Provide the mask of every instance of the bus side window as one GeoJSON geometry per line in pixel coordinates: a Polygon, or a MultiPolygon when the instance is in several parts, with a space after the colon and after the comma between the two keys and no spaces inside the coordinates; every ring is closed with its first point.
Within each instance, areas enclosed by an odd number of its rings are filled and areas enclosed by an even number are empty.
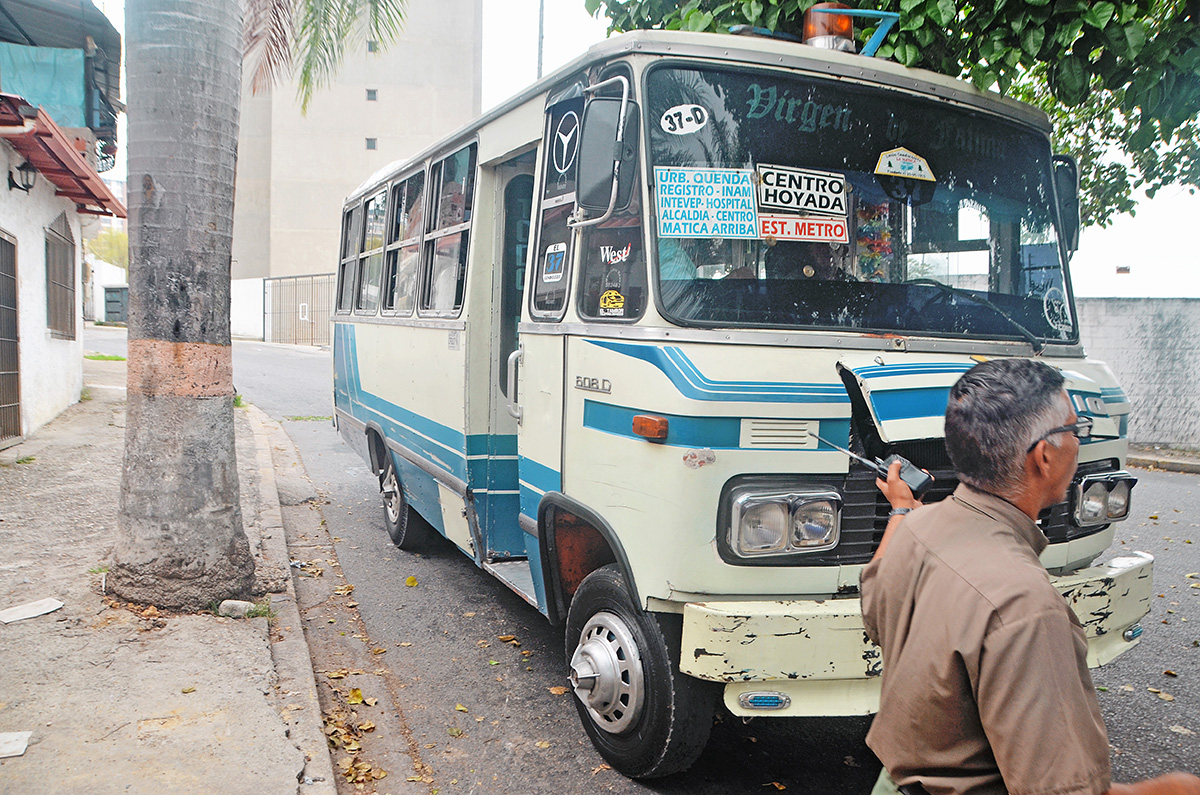
{"type": "Polygon", "coordinates": [[[364,214],[362,252],[359,259],[358,270],[358,290],[354,308],[356,313],[374,315],[379,305],[380,285],[384,255],[383,250],[385,238],[387,198],[387,191],[381,191],[366,202],[364,214]]]}
{"type": "Polygon", "coordinates": [[[357,206],[345,210],[343,218],[341,257],[338,272],[338,288],[337,313],[347,313],[351,311],[355,292],[355,278],[357,267],[358,246],[360,241],[359,230],[361,214],[361,206],[357,206]]]}
{"type": "Polygon", "coordinates": [[[547,124],[542,151],[543,163],[543,192],[540,203],[538,241],[534,259],[534,280],[531,310],[532,317],[541,320],[558,320],[565,310],[569,267],[571,259],[570,244],[572,236],[566,220],[574,208],[580,116],[583,108],[583,98],[577,97],[556,103],[547,110],[547,124]]]}
{"type": "Polygon", "coordinates": [[[454,316],[461,310],[466,278],[466,263],[468,248],[476,162],[476,145],[472,144],[435,164],[431,173],[431,185],[433,189],[434,212],[426,242],[425,270],[420,303],[420,311],[437,316],[454,316]]]}
{"type": "Polygon", "coordinates": [[[392,220],[389,230],[389,240],[384,277],[383,294],[383,313],[410,317],[415,301],[417,273],[420,260],[421,240],[424,212],[424,192],[425,174],[420,172],[394,185],[392,192],[392,220]]]}
{"type": "Polygon", "coordinates": [[[533,175],[523,174],[511,179],[505,189],[504,204],[504,230],[502,262],[502,274],[503,282],[500,295],[501,335],[498,373],[500,389],[503,394],[508,394],[508,370],[506,364],[509,354],[516,349],[521,311],[521,299],[524,291],[526,262],[530,233],[530,219],[533,197],[533,175]]]}

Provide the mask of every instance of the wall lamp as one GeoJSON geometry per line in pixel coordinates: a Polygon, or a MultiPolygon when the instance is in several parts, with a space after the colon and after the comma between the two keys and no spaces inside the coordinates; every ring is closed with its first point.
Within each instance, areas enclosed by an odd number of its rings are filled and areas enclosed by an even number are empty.
{"type": "Polygon", "coordinates": [[[37,172],[37,168],[27,161],[16,168],[18,176],[15,180],[11,168],[8,175],[8,187],[10,191],[15,188],[27,193],[29,192],[35,183],[37,172]]]}

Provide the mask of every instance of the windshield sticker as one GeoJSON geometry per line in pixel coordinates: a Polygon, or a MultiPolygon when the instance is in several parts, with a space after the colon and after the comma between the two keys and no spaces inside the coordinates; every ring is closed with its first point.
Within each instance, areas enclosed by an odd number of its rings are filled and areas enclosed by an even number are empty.
{"type": "Polygon", "coordinates": [[[1074,329],[1065,296],[1062,290],[1057,287],[1050,287],[1043,296],[1043,311],[1045,319],[1050,326],[1059,332],[1068,333],[1074,329]]]}
{"type": "Polygon", "coordinates": [[[600,258],[603,263],[609,265],[614,265],[622,263],[628,260],[632,251],[632,242],[622,248],[616,246],[604,245],[600,246],[600,258]]]}
{"type": "Polygon", "coordinates": [[[843,132],[851,132],[851,110],[849,105],[826,104],[789,96],[789,90],[784,89],[781,94],[775,86],[762,87],[756,82],[749,86],[747,119],[758,120],[773,116],[775,121],[796,125],[802,132],[813,132],[819,129],[830,129],[843,132]]]}
{"type": "Polygon", "coordinates": [[[609,317],[624,317],[625,298],[620,292],[614,289],[609,289],[601,294],[599,302],[599,315],[609,317]]]}
{"type": "Polygon", "coordinates": [[[704,108],[696,105],[677,105],[665,111],[660,120],[660,127],[665,132],[676,135],[683,135],[697,132],[707,124],[708,114],[704,108]]]}
{"type": "Polygon", "coordinates": [[[552,283],[562,280],[565,270],[565,263],[566,243],[556,243],[548,246],[546,250],[542,275],[542,283],[552,283]]]}
{"type": "Polygon", "coordinates": [[[760,215],[761,237],[781,241],[793,241],[839,243],[849,243],[847,219],[824,216],[764,215],[760,215]]]}
{"type": "Polygon", "coordinates": [[[836,173],[801,169],[765,164],[759,164],[755,175],[758,185],[758,203],[760,211],[847,216],[846,187],[844,176],[836,173]]]}
{"type": "Polygon", "coordinates": [[[904,147],[900,147],[883,152],[879,157],[874,173],[878,175],[902,177],[931,182],[936,181],[927,161],[922,157],[904,147]]]}
{"type": "Polygon", "coordinates": [[[659,219],[659,237],[694,237],[759,238],[758,219],[752,170],[655,167],[655,190],[659,219]]]}

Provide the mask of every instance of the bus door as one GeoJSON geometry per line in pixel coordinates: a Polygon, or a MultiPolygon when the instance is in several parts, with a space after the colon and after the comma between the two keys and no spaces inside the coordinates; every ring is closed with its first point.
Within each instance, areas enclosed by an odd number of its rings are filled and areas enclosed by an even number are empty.
{"type": "Polygon", "coordinates": [[[525,308],[526,321],[519,325],[518,346],[508,360],[509,411],[518,421],[517,444],[519,479],[520,526],[527,535],[530,566],[542,612],[547,610],[537,538],[538,511],[544,494],[563,491],[562,438],[565,339],[561,324],[567,308],[571,271],[573,234],[567,223],[575,202],[575,174],[583,100],[579,90],[548,104],[539,168],[542,175],[534,210],[525,308]],[[516,389],[512,389],[515,373],[516,389]]]}
{"type": "Polygon", "coordinates": [[[492,571],[529,598],[533,597],[531,583],[515,582],[507,570],[517,572],[528,567],[524,560],[528,538],[518,525],[517,421],[507,410],[509,355],[516,350],[530,234],[530,219],[533,201],[535,152],[531,151],[485,170],[489,194],[496,196],[492,220],[494,247],[489,258],[482,258],[494,275],[491,284],[488,381],[487,428],[484,434],[472,433],[468,439],[468,464],[477,520],[484,536],[484,564],[502,564],[506,561],[521,561],[518,566],[501,566],[492,571]]]}

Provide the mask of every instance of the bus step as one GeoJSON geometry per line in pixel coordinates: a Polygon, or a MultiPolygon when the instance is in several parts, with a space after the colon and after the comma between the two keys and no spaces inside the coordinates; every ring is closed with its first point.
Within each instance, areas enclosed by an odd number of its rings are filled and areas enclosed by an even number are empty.
{"type": "Polygon", "coordinates": [[[523,559],[489,563],[484,563],[483,568],[501,581],[532,605],[538,608],[529,562],[523,559]]]}

